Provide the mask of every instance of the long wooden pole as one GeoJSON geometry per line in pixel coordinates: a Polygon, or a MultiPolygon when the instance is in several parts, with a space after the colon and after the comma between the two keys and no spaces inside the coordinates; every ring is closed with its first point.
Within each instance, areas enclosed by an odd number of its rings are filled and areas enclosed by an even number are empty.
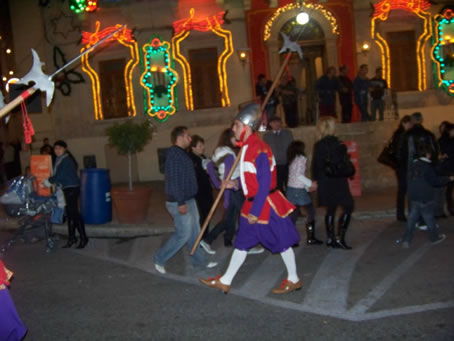
{"type": "MultiPolygon", "coordinates": [[[[192,249],[190,253],[191,257],[194,254],[197,247],[200,242],[205,231],[216,209],[225,190],[225,186],[222,184],[220,190],[212,206],[206,219],[205,220],[197,239],[194,244],[192,249]]],[[[287,54],[283,63],[264,100],[261,105],[261,109],[262,115],[266,105],[270,98],[272,93],[276,87],[285,68],[288,63],[292,53],[290,50],[287,54]]],[[[225,180],[225,181],[229,181],[231,177],[241,158],[243,148],[241,148],[225,180]]]]}
{"type": "Polygon", "coordinates": [[[33,87],[31,87],[23,92],[18,96],[10,102],[6,104],[3,108],[0,109],[0,118],[7,114],[13,109],[17,106],[23,101],[29,97],[34,94],[34,93],[37,89],[33,87]]]}
{"type": "MultiPolygon", "coordinates": [[[[65,64],[49,76],[48,77],[49,80],[52,80],[55,75],[56,75],[81,58],[81,57],[90,52],[100,45],[115,34],[121,30],[125,28],[126,25],[123,25],[118,28],[96,43],[74,58],[70,61],[65,64]]],[[[0,118],[7,114],[22,102],[32,95],[39,87],[38,83],[34,85],[36,86],[31,87],[23,92],[13,100],[5,105],[4,107],[0,109],[0,118]]]]}

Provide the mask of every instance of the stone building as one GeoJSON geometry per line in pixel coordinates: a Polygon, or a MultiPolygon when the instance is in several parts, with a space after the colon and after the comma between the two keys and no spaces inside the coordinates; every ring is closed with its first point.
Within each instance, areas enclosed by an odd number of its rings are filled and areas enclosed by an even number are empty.
{"type": "MultiPolygon", "coordinates": [[[[52,104],[46,108],[43,94],[40,112],[30,114],[36,134],[31,150],[23,152],[24,167],[30,154],[38,151],[43,137],[66,140],[72,152],[82,166],[84,156],[95,155],[97,167],[110,168],[113,182],[127,181],[126,161],[107,145],[105,129],[114,123],[130,119],[141,121],[149,118],[155,127],[153,139],[145,149],[135,157],[136,179],[140,181],[162,180],[163,176],[159,171],[158,149],[168,147],[170,130],[177,125],[186,125],[194,132],[204,137],[210,154],[222,129],[230,123],[239,105],[255,99],[255,83],[259,74],[265,74],[268,79],[274,79],[282,65],[285,54],[279,54],[282,44],[281,32],[286,33],[302,47],[303,60],[295,54],[291,56],[284,74],[294,77],[298,87],[305,90],[298,99],[298,117],[300,125],[292,130],[296,138],[303,139],[310,148],[314,141],[314,124],[317,119],[316,81],[328,66],[348,65],[353,80],[360,64],[369,64],[369,77],[380,66],[392,90],[383,122],[357,122],[339,125],[338,134],[342,139],[358,143],[361,183],[364,190],[384,188],[395,185],[390,171],[376,162],[377,155],[397,125],[397,117],[420,110],[424,115],[427,127],[435,131],[438,124],[444,120],[454,121],[454,18],[448,0],[433,4],[425,0],[384,0],[380,1],[346,0],[293,1],[287,0],[106,0],[92,1],[93,8],[77,13],[69,7],[77,1],[37,0],[3,1],[3,3],[2,38],[0,57],[3,89],[11,78],[25,76],[32,64],[31,48],[35,49],[44,63],[44,72],[50,74],[121,25],[127,26],[107,42],[55,77],[56,87],[52,104]],[[305,25],[297,25],[296,16],[305,11],[311,20],[305,25]],[[6,48],[13,50],[5,58],[6,48]]],[[[3,125],[2,139],[18,139],[21,133],[21,114],[13,114],[7,131],[3,125]]],[[[356,108],[353,120],[359,120],[356,108]]],[[[87,6],[89,1],[78,1],[87,6]]]]}

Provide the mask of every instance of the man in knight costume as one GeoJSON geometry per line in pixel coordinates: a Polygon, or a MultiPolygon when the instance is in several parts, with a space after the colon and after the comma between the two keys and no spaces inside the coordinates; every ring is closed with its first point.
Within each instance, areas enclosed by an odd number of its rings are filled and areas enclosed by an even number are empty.
{"type": "Polygon", "coordinates": [[[271,290],[275,294],[283,294],[301,289],[302,285],[296,270],[295,256],[292,247],[299,242],[300,238],[295,226],[289,216],[295,208],[277,188],[276,171],[276,164],[270,147],[260,139],[256,132],[261,122],[261,110],[258,104],[253,103],[245,106],[236,116],[232,129],[239,144],[242,148],[240,163],[240,180],[229,180],[223,184],[228,188],[242,188],[245,198],[241,213],[238,232],[234,245],[234,250],[228,267],[224,275],[207,279],[199,279],[204,285],[221,290],[226,293],[230,290],[231,282],[246,258],[248,250],[259,244],[261,244],[273,253],[280,253],[287,270],[287,277],[278,288],[271,290]]]}

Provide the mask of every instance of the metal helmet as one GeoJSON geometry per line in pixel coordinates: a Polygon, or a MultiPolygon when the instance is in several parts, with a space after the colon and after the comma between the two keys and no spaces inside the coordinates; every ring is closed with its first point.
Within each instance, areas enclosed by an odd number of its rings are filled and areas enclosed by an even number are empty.
{"type": "Polygon", "coordinates": [[[237,115],[236,114],[235,120],[238,120],[244,124],[250,127],[254,130],[256,130],[259,128],[261,121],[261,112],[260,107],[261,106],[256,103],[250,103],[243,107],[237,115]]]}

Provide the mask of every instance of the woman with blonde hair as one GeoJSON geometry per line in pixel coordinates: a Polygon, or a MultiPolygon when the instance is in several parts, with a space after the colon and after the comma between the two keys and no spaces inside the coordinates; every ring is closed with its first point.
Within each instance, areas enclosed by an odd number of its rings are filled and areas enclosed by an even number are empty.
{"type": "Polygon", "coordinates": [[[317,133],[318,141],[314,146],[312,169],[312,177],[318,184],[318,200],[319,206],[326,206],[325,222],[327,234],[327,246],[335,248],[350,249],[352,248],[345,243],[345,236],[349,226],[354,204],[348,183],[348,178],[353,176],[355,172],[354,168],[349,158],[346,146],[334,135],[335,127],[335,119],[330,116],[319,121],[317,125],[317,133]],[[337,237],[335,237],[335,214],[338,206],[342,206],[343,212],[338,221],[339,227],[337,237]]]}

